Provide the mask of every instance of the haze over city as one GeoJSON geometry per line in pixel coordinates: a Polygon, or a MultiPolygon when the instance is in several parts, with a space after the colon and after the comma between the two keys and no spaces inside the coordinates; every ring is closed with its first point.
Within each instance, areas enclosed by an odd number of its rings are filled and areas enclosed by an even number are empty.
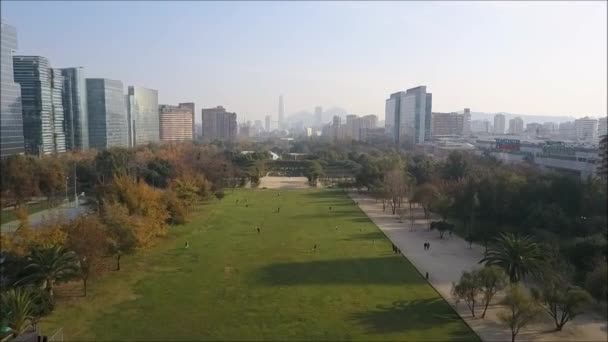
{"type": "Polygon", "coordinates": [[[286,115],[304,110],[312,112],[314,106],[341,107],[357,115],[374,114],[383,119],[387,94],[424,84],[434,94],[433,111],[456,111],[466,107],[478,112],[505,112],[537,115],[606,116],[607,95],[606,64],[607,55],[606,2],[558,3],[540,2],[472,2],[464,3],[442,2],[291,2],[287,3],[195,2],[12,2],[2,1],[2,19],[18,28],[19,54],[45,55],[55,67],[83,65],[87,77],[101,77],[121,80],[125,83],[159,89],[159,103],[197,102],[198,108],[222,105],[240,114],[239,120],[263,119],[265,115],[277,116],[278,95],[284,94],[286,115]]]}

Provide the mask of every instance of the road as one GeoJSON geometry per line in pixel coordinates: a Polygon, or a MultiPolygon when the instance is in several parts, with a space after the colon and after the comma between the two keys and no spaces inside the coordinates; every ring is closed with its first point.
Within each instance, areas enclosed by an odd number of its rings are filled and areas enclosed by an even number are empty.
{"type": "MultiPolygon", "coordinates": [[[[70,202],[61,205],[61,206],[49,209],[34,213],[29,216],[30,223],[34,228],[39,225],[46,220],[50,218],[59,216],[63,216],[69,220],[71,220],[75,218],[79,215],[87,210],[86,206],[81,205],[77,207],[75,202],[70,202]]],[[[15,230],[19,227],[20,222],[17,220],[11,221],[1,225],[0,228],[1,232],[11,232],[15,230]]]]}
{"type": "MultiPolygon", "coordinates": [[[[381,203],[365,195],[350,193],[351,197],[367,215],[393,243],[399,247],[403,255],[424,275],[429,274],[429,282],[455,309],[473,330],[485,341],[505,341],[510,340],[510,332],[499,323],[496,314],[504,309],[498,305],[491,304],[486,315],[486,319],[473,318],[464,303],[456,304],[451,295],[452,282],[456,282],[460,277],[463,271],[468,271],[480,267],[478,261],[482,259],[484,252],[483,246],[473,244],[472,248],[461,238],[456,236],[440,239],[438,232],[428,230],[428,220],[424,219],[423,209],[415,208],[414,230],[410,229],[410,223],[407,219],[400,224],[396,215],[391,215],[389,206],[384,213],[381,203]],[[424,250],[423,246],[424,242],[430,242],[430,250],[424,250]]],[[[607,326],[607,321],[595,313],[587,312],[576,317],[573,321],[568,323],[561,332],[551,331],[554,327],[551,321],[545,320],[533,325],[524,328],[517,337],[517,341],[608,341],[607,326]]],[[[407,201],[403,206],[408,207],[407,201]]]]}

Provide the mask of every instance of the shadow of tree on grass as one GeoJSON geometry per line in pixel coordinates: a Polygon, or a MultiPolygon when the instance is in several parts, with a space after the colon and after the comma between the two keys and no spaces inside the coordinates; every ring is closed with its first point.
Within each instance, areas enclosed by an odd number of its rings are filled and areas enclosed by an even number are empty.
{"type": "MultiPolygon", "coordinates": [[[[390,284],[398,285],[417,282],[423,283],[423,279],[416,272],[409,272],[404,267],[403,259],[398,256],[384,256],[376,258],[360,258],[305,262],[279,263],[266,266],[260,269],[257,275],[259,281],[265,284],[279,286],[314,284],[390,284]]],[[[320,250],[324,246],[319,246],[320,250]]]]}
{"type": "Polygon", "coordinates": [[[397,333],[412,330],[431,330],[450,323],[454,323],[463,327],[450,333],[450,340],[463,341],[479,341],[475,334],[464,324],[458,316],[443,299],[438,298],[420,299],[408,301],[396,301],[389,305],[378,305],[375,310],[368,311],[352,314],[349,318],[355,321],[366,329],[367,333],[374,334],[380,334],[397,333]]]}

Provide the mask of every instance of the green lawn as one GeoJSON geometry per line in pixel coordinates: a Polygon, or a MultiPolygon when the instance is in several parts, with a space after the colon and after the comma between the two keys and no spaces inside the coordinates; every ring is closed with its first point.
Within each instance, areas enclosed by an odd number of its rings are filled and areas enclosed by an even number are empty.
{"type": "Polygon", "coordinates": [[[204,206],[187,226],[179,227],[156,248],[131,257],[124,257],[121,271],[111,272],[101,280],[90,284],[88,298],[81,297],[76,290],[73,298],[61,299],[55,312],[42,322],[43,331],[49,333],[63,326],[66,340],[299,340],[395,340],[422,341],[479,340],[441,297],[430,287],[405,258],[392,254],[390,243],[345,194],[333,191],[305,190],[278,191],[268,190],[240,190],[229,194],[220,202],[204,206]],[[261,226],[261,233],[257,233],[255,225],[261,226]],[[190,248],[183,248],[187,239],[190,248]]]}

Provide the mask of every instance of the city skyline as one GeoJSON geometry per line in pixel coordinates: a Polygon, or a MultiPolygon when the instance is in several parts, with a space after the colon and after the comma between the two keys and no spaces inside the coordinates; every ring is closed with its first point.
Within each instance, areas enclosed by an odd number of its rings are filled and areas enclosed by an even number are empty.
{"type": "Polygon", "coordinates": [[[46,56],[54,67],[84,66],[88,77],[116,79],[126,84],[158,89],[160,103],[195,102],[200,109],[224,105],[239,113],[239,118],[262,119],[267,115],[277,118],[276,98],[283,93],[286,104],[285,117],[302,110],[312,111],[315,106],[346,108],[349,113],[374,114],[383,119],[386,94],[419,85],[427,85],[436,95],[433,111],[448,112],[469,106],[473,112],[504,112],[541,115],[563,115],[577,117],[606,115],[606,3],[434,3],[255,3],[149,3],[75,2],[66,7],[47,2],[2,2],[3,20],[17,28],[19,44],[17,54],[46,56]],[[276,32],[271,24],[262,22],[260,12],[277,16],[281,24],[288,24],[294,15],[311,17],[319,25],[301,30],[288,25],[285,32],[276,32]],[[414,56],[402,55],[400,48],[386,45],[392,37],[401,34],[410,44],[420,44],[423,52],[414,56]],[[167,69],[164,54],[141,54],[152,46],[164,46],[171,51],[176,44],[184,51],[167,69]],[[119,34],[120,26],[98,31],[99,24],[121,20],[128,12],[141,14],[128,20],[137,30],[119,34]],[[433,19],[440,24],[429,27],[416,20],[401,27],[397,25],[406,12],[433,19]],[[183,19],[182,15],[205,16],[207,25],[197,30],[196,21],[183,19]],[[227,13],[237,25],[228,29],[216,19],[227,13]],[[179,18],[173,25],[155,25],[154,20],[162,13],[164,19],[179,18]],[[454,11],[468,21],[464,27],[451,25],[454,11]],[[337,11],[344,16],[344,27],[337,27],[331,19],[337,11]],[[222,48],[224,52],[206,59],[205,48],[222,48]],[[577,23],[573,27],[561,27],[564,20],[577,23]],[[419,29],[425,31],[424,40],[414,34],[419,29]],[[391,56],[383,53],[389,48],[396,51],[391,56]],[[518,21],[518,27],[508,26],[514,20],[518,21]],[[138,63],[121,63],[134,58],[138,63]],[[119,46],[122,54],[113,52],[119,46]],[[229,45],[222,41],[235,40],[229,45]],[[248,31],[237,31],[246,26],[248,31]]]}

